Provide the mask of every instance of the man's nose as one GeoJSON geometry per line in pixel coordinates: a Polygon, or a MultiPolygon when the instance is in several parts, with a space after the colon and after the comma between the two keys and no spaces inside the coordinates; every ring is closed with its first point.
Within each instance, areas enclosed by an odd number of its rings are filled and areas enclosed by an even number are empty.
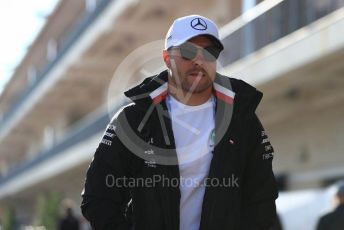
{"type": "Polygon", "coordinates": [[[198,48],[196,56],[193,60],[194,63],[198,65],[203,65],[203,64],[205,60],[203,54],[203,53],[200,48],[199,50],[198,48]]]}

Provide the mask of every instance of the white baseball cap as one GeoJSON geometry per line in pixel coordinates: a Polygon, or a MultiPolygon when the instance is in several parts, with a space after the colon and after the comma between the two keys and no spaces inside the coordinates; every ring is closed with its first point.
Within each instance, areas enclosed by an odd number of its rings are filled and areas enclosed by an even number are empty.
{"type": "Polygon", "coordinates": [[[206,35],[210,37],[215,44],[222,50],[224,48],[219,38],[219,34],[218,29],[215,23],[209,19],[205,17],[198,15],[191,15],[182,17],[175,20],[169,29],[166,35],[165,42],[165,48],[166,50],[174,46],[178,46],[186,42],[190,39],[194,37],[202,35],[206,35]]]}

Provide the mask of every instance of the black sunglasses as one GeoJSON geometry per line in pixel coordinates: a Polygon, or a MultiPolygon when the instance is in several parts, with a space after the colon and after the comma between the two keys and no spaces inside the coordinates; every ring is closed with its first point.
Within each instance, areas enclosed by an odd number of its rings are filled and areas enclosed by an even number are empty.
{"type": "Polygon", "coordinates": [[[171,47],[171,49],[179,49],[181,57],[187,60],[192,60],[197,56],[198,50],[200,50],[205,60],[208,61],[212,62],[216,61],[220,54],[222,50],[219,48],[215,46],[210,46],[202,48],[203,47],[198,47],[194,45],[191,43],[185,43],[183,44],[175,47],[171,47]]]}

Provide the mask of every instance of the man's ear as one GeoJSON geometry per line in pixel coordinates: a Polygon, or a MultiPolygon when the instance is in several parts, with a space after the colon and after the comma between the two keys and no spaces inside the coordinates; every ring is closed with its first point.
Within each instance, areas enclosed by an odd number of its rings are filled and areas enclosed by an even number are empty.
{"type": "Polygon", "coordinates": [[[162,55],[163,55],[163,59],[166,65],[169,69],[171,69],[171,65],[170,58],[169,54],[167,50],[163,50],[162,55]]]}

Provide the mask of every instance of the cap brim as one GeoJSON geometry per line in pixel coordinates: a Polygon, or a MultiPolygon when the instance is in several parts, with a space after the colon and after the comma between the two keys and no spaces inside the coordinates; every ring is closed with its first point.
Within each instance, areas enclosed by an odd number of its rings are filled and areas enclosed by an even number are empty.
{"type": "Polygon", "coordinates": [[[191,39],[199,36],[203,36],[207,37],[211,40],[213,44],[219,48],[220,48],[221,52],[224,48],[224,47],[220,40],[217,39],[217,38],[210,34],[197,34],[199,35],[192,36],[183,41],[178,42],[177,46],[178,45],[180,45],[187,42],[191,39]]]}
{"type": "Polygon", "coordinates": [[[220,40],[219,40],[215,37],[213,35],[207,34],[203,36],[207,36],[210,40],[211,39],[214,44],[221,49],[221,52],[224,48],[224,47],[220,40]]]}

